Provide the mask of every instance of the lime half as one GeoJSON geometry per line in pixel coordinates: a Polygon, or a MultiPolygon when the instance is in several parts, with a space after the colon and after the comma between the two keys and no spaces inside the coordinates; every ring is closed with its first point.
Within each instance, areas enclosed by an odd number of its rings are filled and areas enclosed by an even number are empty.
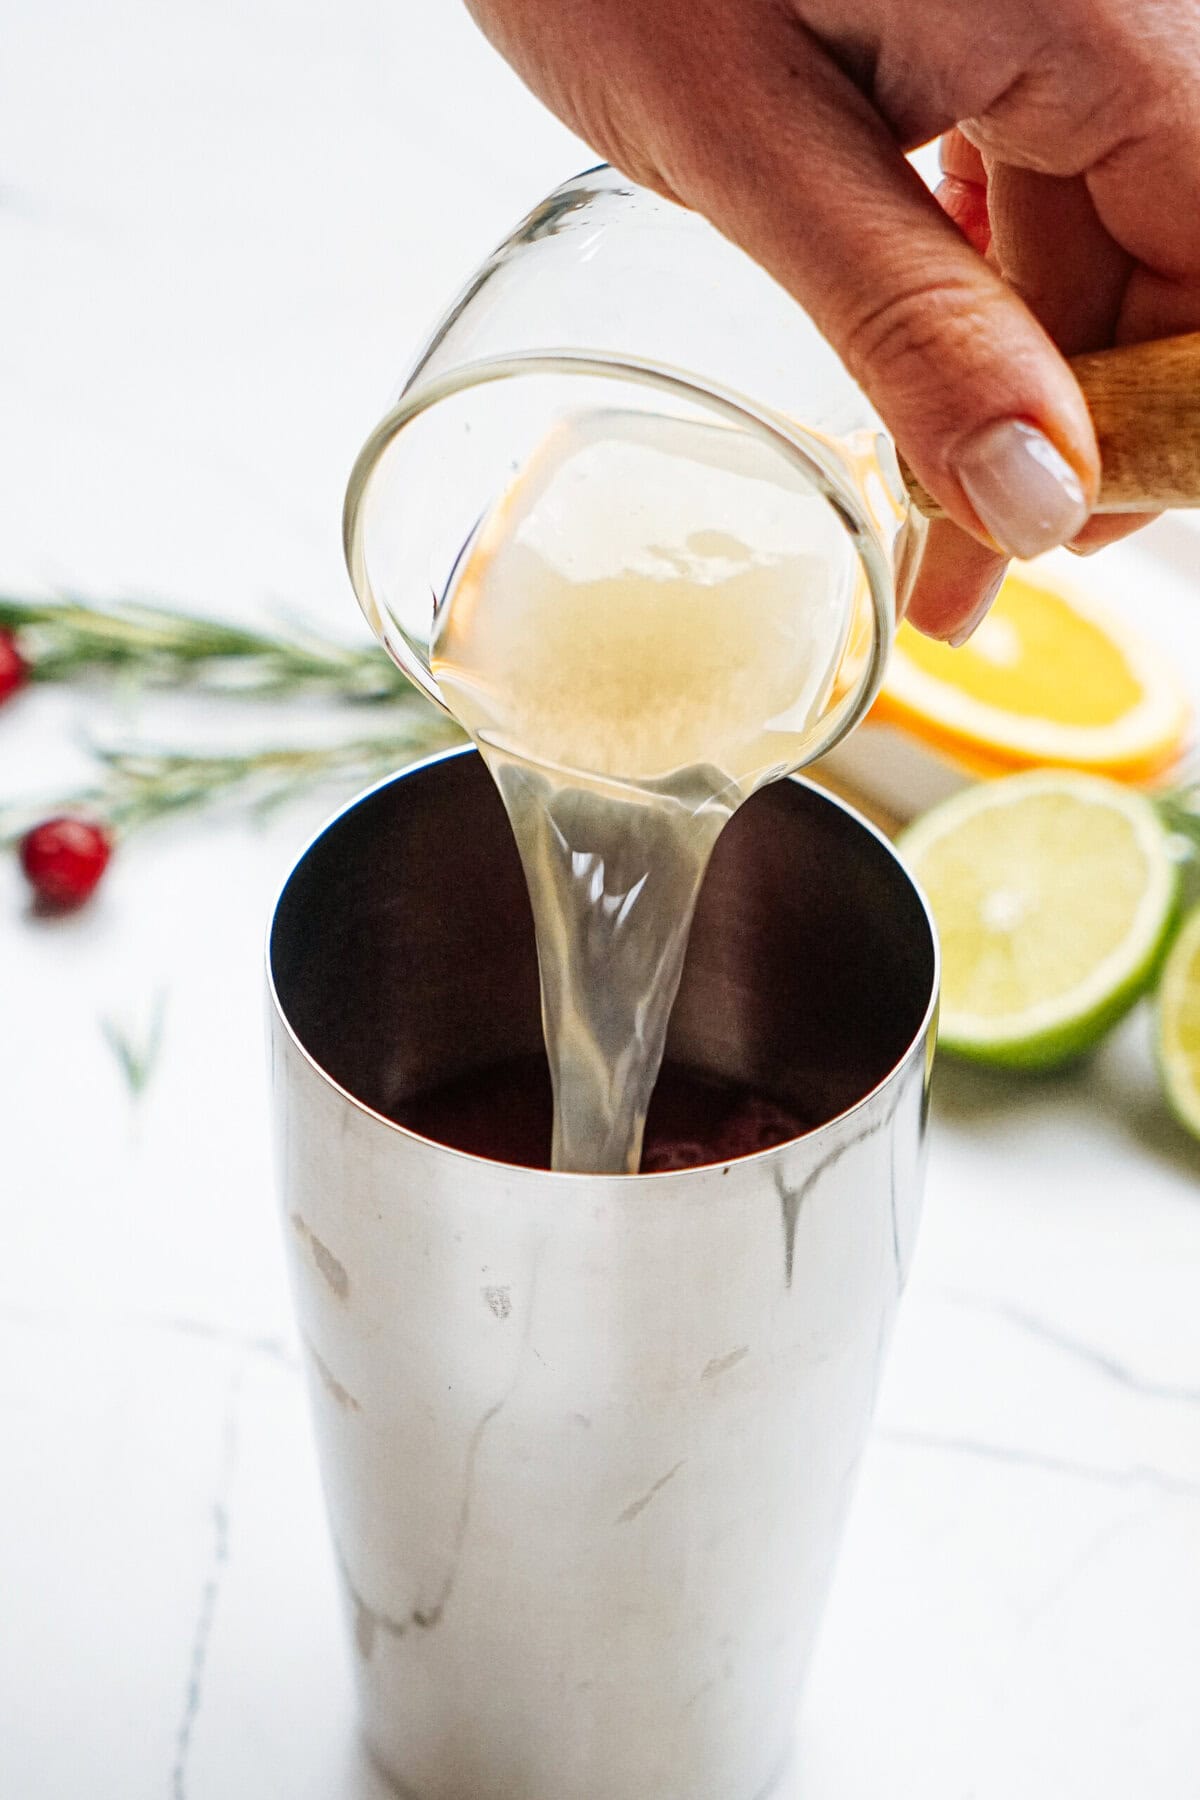
{"type": "Polygon", "coordinates": [[[1189,913],[1166,960],[1159,994],[1158,1043],[1160,1064],[1168,1100],[1179,1121],[1191,1132],[1200,1138],[1200,905],[1189,913]]]}
{"type": "Polygon", "coordinates": [[[899,840],[900,850],[928,896],[942,939],[943,977],[940,1044],[951,1053],[994,1065],[1031,1070],[1052,1067],[1090,1049],[1152,983],[1164,952],[1178,903],[1179,871],[1154,805],[1141,794],[1098,777],[1058,771],[1036,771],[986,783],[958,794],[920,818],[899,840]]]}

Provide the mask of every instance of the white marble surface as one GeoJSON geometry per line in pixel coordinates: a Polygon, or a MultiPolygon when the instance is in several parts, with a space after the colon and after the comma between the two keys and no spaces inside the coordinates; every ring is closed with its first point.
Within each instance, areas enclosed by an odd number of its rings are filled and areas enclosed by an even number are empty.
{"type": "MultiPolygon", "coordinates": [[[[89,913],[57,924],[28,919],[14,870],[0,868],[0,1219],[0,1419],[0,1795],[31,1800],[384,1800],[354,1740],[348,1673],[283,1280],[266,1137],[259,956],[267,907],[292,854],[333,801],[323,795],[258,830],[230,820],[160,831],[128,846],[89,913]],[[131,1105],[98,1020],[138,1025],[164,992],[164,1052],[142,1103],[131,1105]]],[[[255,6],[18,0],[6,10],[0,86],[0,587],[151,591],[231,613],[282,601],[333,629],[356,630],[337,547],[340,494],[347,466],[416,339],[473,261],[533,196],[584,160],[578,146],[524,95],[450,0],[261,0],[255,6]]],[[[803,1719],[800,1768],[788,1800],[1184,1800],[1200,1786],[1200,1157],[1163,1117],[1138,1016],[1090,1069],[1032,1086],[941,1070],[924,1233],[803,1719]]],[[[1200,683],[1200,599],[1185,575],[1199,540],[1178,525],[1088,571],[1156,628],[1200,683]]],[[[0,716],[3,791],[59,781],[78,758],[70,737],[109,708],[43,692],[0,716]]],[[[140,724],[211,737],[245,732],[257,720],[179,700],[144,710],[140,724]]]]}

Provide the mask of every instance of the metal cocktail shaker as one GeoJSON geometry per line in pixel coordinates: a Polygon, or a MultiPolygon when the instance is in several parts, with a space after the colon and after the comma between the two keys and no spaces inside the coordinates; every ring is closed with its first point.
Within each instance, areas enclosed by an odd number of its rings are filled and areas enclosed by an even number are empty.
{"type": "Polygon", "coordinates": [[[421,1139],[386,1117],[407,1094],[541,1047],[537,973],[528,902],[507,819],[479,757],[458,751],[401,774],[348,807],[307,849],[284,887],[269,935],[274,1087],[286,1229],[334,1544],[353,1633],[365,1736],[401,1792],[426,1800],[757,1800],[788,1755],[797,1704],[916,1231],[938,975],[934,933],[923,902],[887,844],[848,809],[798,780],[767,787],[735,817],[718,845],[700,900],[667,1053],[675,1060],[817,1110],[829,1121],[794,1141],[727,1165],[640,1177],[569,1176],[490,1162],[421,1139]]]}

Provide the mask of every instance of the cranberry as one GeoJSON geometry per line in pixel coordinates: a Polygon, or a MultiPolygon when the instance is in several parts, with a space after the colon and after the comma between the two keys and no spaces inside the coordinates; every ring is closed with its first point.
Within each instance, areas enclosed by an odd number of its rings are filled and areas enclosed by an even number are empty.
{"type": "Polygon", "coordinates": [[[88,899],[100,881],[112,853],[112,839],[104,827],[72,816],[47,819],[33,827],[20,842],[20,860],[25,874],[40,901],[58,910],[66,910],[79,906],[88,899]]]}
{"type": "Polygon", "coordinates": [[[0,629],[0,705],[6,700],[24,683],[27,673],[27,665],[19,650],[12,633],[0,629]]]}

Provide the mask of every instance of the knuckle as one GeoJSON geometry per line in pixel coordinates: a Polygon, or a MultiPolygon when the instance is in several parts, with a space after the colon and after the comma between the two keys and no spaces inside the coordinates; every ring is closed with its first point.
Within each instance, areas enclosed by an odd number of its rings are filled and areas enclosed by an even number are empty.
{"type": "Polygon", "coordinates": [[[853,320],[845,334],[841,352],[852,374],[865,384],[884,378],[890,387],[910,383],[927,386],[930,362],[935,358],[947,372],[960,372],[965,361],[979,363],[981,346],[987,342],[988,322],[981,314],[980,297],[967,282],[924,281],[894,292],[853,320]]]}
{"type": "Polygon", "coordinates": [[[1143,24],[1134,28],[1124,15],[1130,8],[1092,0],[1083,8],[1077,3],[1065,8],[1039,56],[1027,62],[969,123],[974,140],[998,159],[1063,179],[1081,176],[1119,144],[1137,134],[1163,98],[1167,70],[1143,24]]]}
{"type": "Polygon", "coordinates": [[[668,199],[678,198],[678,188],[654,139],[658,135],[644,117],[644,108],[635,102],[633,85],[592,78],[573,82],[566,103],[559,108],[582,138],[628,179],[668,199]]]}

